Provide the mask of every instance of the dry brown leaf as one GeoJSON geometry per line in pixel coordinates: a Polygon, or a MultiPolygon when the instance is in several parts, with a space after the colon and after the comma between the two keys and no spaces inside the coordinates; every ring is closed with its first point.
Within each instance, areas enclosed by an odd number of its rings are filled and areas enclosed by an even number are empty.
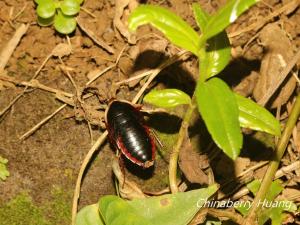
{"type": "Polygon", "coordinates": [[[298,189],[292,188],[288,188],[288,187],[284,189],[281,195],[282,195],[283,198],[291,201],[295,201],[300,202],[300,190],[298,189]]]}
{"type": "Polygon", "coordinates": [[[70,55],[72,52],[72,46],[68,44],[63,43],[59,43],[61,44],[55,45],[57,46],[53,49],[52,54],[54,56],[62,58],[62,57],[70,55]]]}
{"type": "Polygon", "coordinates": [[[235,88],[234,86],[234,92],[235,92],[243,96],[247,97],[252,94],[254,88],[257,82],[259,75],[257,72],[253,71],[248,76],[243,79],[242,80],[235,88]]]}
{"type": "MultiPolygon", "coordinates": [[[[260,74],[257,84],[254,89],[253,94],[256,101],[258,101],[264,97],[269,89],[276,88],[276,84],[277,84],[281,73],[293,56],[293,46],[291,42],[287,36],[286,32],[277,25],[278,24],[273,23],[268,25],[263,28],[261,32],[259,37],[264,47],[266,48],[267,52],[264,56],[261,63],[260,74]]],[[[292,76],[290,76],[286,78],[286,81],[280,87],[279,94],[276,95],[276,97],[272,103],[272,108],[278,107],[287,102],[294,90],[296,86],[296,79],[292,76]]]]}
{"type": "Polygon", "coordinates": [[[134,35],[129,32],[127,27],[121,20],[124,15],[125,8],[131,4],[131,5],[134,3],[130,3],[134,0],[116,0],[115,4],[115,15],[113,21],[114,26],[127,40],[130,44],[134,44],[136,43],[136,39],[134,35]]]}
{"type": "Polygon", "coordinates": [[[208,164],[208,159],[206,155],[201,155],[194,150],[188,135],[187,131],[179,154],[179,164],[180,168],[189,182],[193,183],[206,184],[208,183],[208,176],[204,173],[202,169],[206,167],[208,164]]]}
{"type": "Polygon", "coordinates": [[[119,162],[117,158],[114,158],[112,162],[112,167],[114,174],[118,180],[119,182],[119,191],[122,198],[129,199],[129,200],[139,198],[145,198],[146,196],[138,186],[135,182],[127,180],[129,179],[127,178],[124,180],[125,177],[120,168],[119,162]]]}

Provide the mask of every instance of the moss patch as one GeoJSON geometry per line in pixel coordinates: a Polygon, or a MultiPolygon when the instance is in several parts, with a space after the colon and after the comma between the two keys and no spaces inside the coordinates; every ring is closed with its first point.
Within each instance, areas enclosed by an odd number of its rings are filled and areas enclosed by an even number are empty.
{"type": "Polygon", "coordinates": [[[55,225],[59,224],[62,225],[70,223],[71,213],[71,192],[66,192],[59,188],[55,187],[52,191],[52,196],[51,200],[46,202],[39,206],[33,203],[32,199],[27,192],[23,192],[18,195],[13,199],[7,203],[0,205],[0,225],[55,225]]]}

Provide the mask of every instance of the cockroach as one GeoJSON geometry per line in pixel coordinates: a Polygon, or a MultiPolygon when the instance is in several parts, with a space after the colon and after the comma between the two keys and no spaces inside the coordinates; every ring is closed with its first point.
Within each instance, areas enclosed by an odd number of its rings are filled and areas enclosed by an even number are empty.
{"type": "Polygon", "coordinates": [[[108,132],[111,143],[118,149],[120,150],[122,154],[132,162],[144,168],[149,168],[154,164],[156,147],[153,137],[150,132],[150,129],[146,125],[142,113],[140,112],[140,108],[134,106],[130,103],[126,101],[114,100],[108,105],[108,107],[105,112],[105,122],[108,132]]]}

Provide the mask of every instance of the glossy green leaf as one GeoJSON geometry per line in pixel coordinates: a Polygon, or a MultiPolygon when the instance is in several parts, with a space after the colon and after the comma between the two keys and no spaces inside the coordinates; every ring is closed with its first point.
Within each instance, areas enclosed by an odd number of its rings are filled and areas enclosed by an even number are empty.
{"type": "Polygon", "coordinates": [[[192,103],[191,102],[191,98],[185,93],[180,90],[176,89],[166,89],[162,90],[153,90],[146,95],[145,94],[144,101],[150,104],[154,105],[158,107],[167,108],[175,107],[179,105],[188,104],[192,103]]]}
{"type": "Polygon", "coordinates": [[[69,34],[73,32],[76,28],[76,20],[75,18],[71,16],[67,16],[61,13],[61,11],[58,11],[58,14],[55,16],[54,21],[54,26],[56,30],[60,33],[65,34],[69,34]]]}
{"type": "Polygon", "coordinates": [[[79,211],[76,217],[76,225],[105,225],[102,221],[99,214],[98,208],[98,204],[92,204],[94,205],[90,205],[83,208],[79,211]]]}
{"type": "Polygon", "coordinates": [[[39,25],[42,26],[48,26],[52,24],[53,24],[54,20],[54,17],[56,16],[53,16],[49,18],[45,19],[38,16],[37,20],[39,25]]]}
{"type": "Polygon", "coordinates": [[[235,94],[237,101],[237,102],[239,109],[239,117],[240,125],[243,127],[266,132],[273,135],[279,136],[281,132],[280,129],[280,124],[279,122],[271,113],[261,106],[249,99],[237,94],[235,94]]]}
{"type": "Polygon", "coordinates": [[[201,38],[201,43],[204,43],[206,39],[207,40],[224,30],[227,26],[234,22],[238,17],[240,15],[253,5],[259,1],[257,0],[230,0],[226,5],[219,10],[218,9],[217,13],[212,16],[208,22],[201,38]]]}
{"type": "Polygon", "coordinates": [[[206,82],[198,82],[196,90],[196,97],[199,111],[206,125],[208,130],[212,137],[215,143],[224,151],[226,155],[233,159],[236,159],[240,152],[242,145],[243,139],[240,128],[238,119],[239,113],[238,108],[235,97],[233,93],[225,82],[218,78],[213,78],[206,82]]]}
{"type": "Polygon", "coordinates": [[[78,0],[64,0],[60,5],[60,9],[61,9],[64,15],[71,16],[76,15],[80,10],[80,4],[76,1],[78,0]]]}
{"type": "Polygon", "coordinates": [[[205,200],[217,191],[217,185],[213,185],[207,188],[185,192],[141,199],[137,199],[130,201],[126,201],[116,196],[106,196],[100,199],[99,204],[99,209],[106,225],[154,225],[186,225],[206,202],[205,200]]]}
{"type": "Polygon", "coordinates": [[[206,26],[208,21],[209,21],[210,17],[201,7],[199,4],[195,3],[192,6],[193,11],[196,22],[201,31],[202,32],[203,32],[206,26]]]}
{"type": "Polygon", "coordinates": [[[2,181],[6,180],[6,179],[10,174],[8,170],[7,169],[6,165],[8,161],[8,160],[0,156],[0,180],[4,180],[2,181]]]}
{"type": "Polygon", "coordinates": [[[53,17],[56,11],[55,5],[53,1],[45,1],[47,2],[42,2],[38,4],[36,11],[39,17],[46,19],[49,18],[53,17]]]}
{"type": "Polygon", "coordinates": [[[205,59],[200,62],[200,73],[204,78],[204,80],[216,75],[222,71],[228,64],[230,60],[231,56],[231,49],[230,45],[229,40],[225,31],[224,31],[209,39],[207,43],[208,45],[205,55],[205,59]]]}
{"type": "Polygon", "coordinates": [[[182,48],[190,51],[197,55],[199,40],[199,35],[184,21],[178,16],[168,10],[158,6],[148,5],[141,5],[134,10],[131,14],[129,18],[129,29],[132,31],[136,30],[138,26],[146,24],[150,24],[159,30],[174,44],[182,48]]]}

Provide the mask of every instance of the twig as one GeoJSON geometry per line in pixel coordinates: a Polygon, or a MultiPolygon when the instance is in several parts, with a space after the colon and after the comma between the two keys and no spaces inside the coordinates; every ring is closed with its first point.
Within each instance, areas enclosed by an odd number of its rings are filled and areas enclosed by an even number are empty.
{"type": "Polygon", "coordinates": [[[41,89],[45,91],[52,92],[50,93],[58,94],[71,98],[73,97],[73,94],[66,92],[53,88],[47,86],[42,84],[37,80],[36,81],[35,79],[30,82],[21,82],[20,84],[25,86],[37,88],[41,89]]]}
{"type": "Polygon", "coordinates": [[[0,54],[0,71],[2,71],[5,67],[7,63],[13,52],[19,43],[24,34],[27,32],[29,25],[22,24],[17,30],[16,30],[14,35],[6,45],[0,54]]]}
{"type": "Polygon", "coordinates": [[[135,104],[138,100],[142,95],[146,89],[153,80],[162,70],[185,56],[186,56],[186,54],[190,52],[183,50],[170,58],[163,63],[157,68],[153,70],[152,69],[152,73],[149,77],[147,81],[140,90],[132,101],[133,101],[135,104]]]}
{"type": "Polygon", "coordinates": [[[61,106],[50,115],[45,118],[33,127],[28,131],[22,135],[19,139],[22,140],[26,139],[28,137],[32,134],[37,130],[44,124],[59,112],[67,106],[67,104],[64,104],[61,106]]]}
{"type": "Polygon", "coordinates": [[[285,128],[279,141],[275,155],[271,162],[270,161],[269,166],[264,176],[260,187],[259,190],[256,195],[252,204],[248,215],[245,220],[244,225],[250,225],[256,224],[256,216],[262,205],[258,204],[258,203],[264,200],[267,193],[273,180],[274,176],[279,165],[282,157],[285,151],[286,147],[288,143],[294,127],[298,119],[300,112],[300,94],[296,97],[296,101],[289,117],[285,128]]]}
{"type": "Polygon", "coordinates": [[[28,2],[26,2],[22,8],[12,19],[12,21],[13,21],[19,17],[24,11],[26,8],[28,4],[28,2]]]}
{"type": "MultiPolygon", "coordinates": [[[[29,86],[25,85],[25,87],[22,92],[23,93],[21,93],[12,100],[8,106],[3,109],[0,113],[0,117],[5,114],[5,112],[9,110],[13,105],[14,104],[15,104],[20,97],[22,97],[27,90],[29,86]]],[[[41,70],[52,55],[51,54],[47,56],[41,65],[30,80],[31,81],[32,81],[37,77],[41,70]]]]}
{"type": "Polygon", "coordinates": [[[11,101],[9,105],[4,108],[0,113],[0,119],[1,117],[1,116],[5,114],[5,112],[7,112],[13,105],[14,103],[15,105],[15,101],[16,103],[18,99],[24,95],[24,92],[23,92],[18,95],[11,101]]]}
{"type": "Polygon", "coordinates": [[[78,207],[78,201],[80,193],[80,189],[83,176],[84,173],[87,166],[90,161],[90,160],[95,152],[102,144],[105,140],[108,134],[108,133],[106,130],[96,141],[91,148],[85,157],[81,165],[77,179],[75,188],[74,192],[72,208],[72,224],[75,225],[76,220],[76,216],[78,207]]]}
{"type": "Polygon", "coordinates": [[[128,79],[117,82],[116,85],[120,85],[123,84],[128,83],[135,80],[140,79],[144,77],[148,76],[153,73],[151,72],[154,70],[149,70],[147,71],[132,77],[128,78],[128,79]]]}
{"type": "MultiPolygon", "coordinates": [[[[67,76],[70,81],[72,84],[76,92],[76,95],[79,96],[80,96],[80,93],[76,83],[75,82],[73,78],[69,72],[69,71],[64,69],[61,67],[60,67],[67,76]]],[[[58,57],[61,63],[64,67],[66,67],[62,59],[60,58],[62,57],[58,57]]]]}
{"type": "Polygon", "coordinates": [[[125,45],[120,52],[114,64],[111,65],[107,67],[103,70],[101,71],[90,79],[86,84],[87,87],[89,85],[105,73],[118,65],[118,63],[123,53],[127,46],[128,45],[125,45]]]}
{"type": "Polygon", "coordinates": [[[91,16],[91,17],[96,18],[97,18],[93,13],[86,8],[81,6],[81,8],[83,11],[84,12],[91,16]]]}
{"type": "Polygon", "coordinates": [[[89,129],[90,137],[91,145],[93,145],[93,137],[92,128],[90,122],[87,121],[88,129],[89,129]]]}
{"type": "Polygon", "coordinates": [[[82,21],[78,16],[77,21],[77,23],[82,31],[84,31],[85,34],[87,34],[87,36],[91,38],[94,42],[102,48],[109,52],[110,53],[114,54],[114,49],[107,44],[102,40],[95,35],[94,32],[93,32],[85,27],[82,22],[82,21]]]}

